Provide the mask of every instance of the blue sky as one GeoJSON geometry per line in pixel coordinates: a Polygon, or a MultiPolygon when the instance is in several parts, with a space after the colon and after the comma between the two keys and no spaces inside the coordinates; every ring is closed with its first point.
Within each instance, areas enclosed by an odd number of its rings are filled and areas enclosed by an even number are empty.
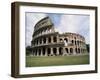
{"type": "Polygon", "coordinates": [[[59,33],[63,33],[68,32],[77,33],[85,37],[86,41],[86,43],[89,43],[90,41],[89,36],[90,38],[90,33],[89,35],[90,31],[90,27],[89,29],[90,25],[89,24],[90,20],[90,16],[88,15],[84,15],[80,14],[82,15],[68,14],[60,14],[46,13],[33,13],[35,12],[31,13],[29,13],[29,12],[25,14],[25,44],[26,46],[31,45],[32,35],[34,30],[34,26],[38,21],[47,16],[49,16],[52,21],[54,24],[55,30],[59,32],[59,33]]]}

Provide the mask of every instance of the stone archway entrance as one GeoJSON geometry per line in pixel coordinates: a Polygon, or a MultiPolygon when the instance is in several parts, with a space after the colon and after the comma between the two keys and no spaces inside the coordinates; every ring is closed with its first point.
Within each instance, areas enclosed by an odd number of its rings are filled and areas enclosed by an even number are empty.
{"type": "Polygon", "coordinates": [[[43,48],[43,55],[45,55],[45,48],[43,48]]]}
{"type": "Polygon", "coordinates": [[[59,55],[63,55],[63,48],[60,47],[59,50],[59,55]]]}
{"type": "Polygon", "coordinates": [[[51,49],[49,47],[47,50],[47,55],[49,56],[51,53],[51,49]]]}
{"type": "Polygon", "coordinates": [[[70,54],[73,54],[73,48],[70,48],[70,54]]]}
{"type": "Polygon", "coordinates": [[[53,48],[53,51],[54,55],[57,55],[57,49],[55,48],[53,48]]]}

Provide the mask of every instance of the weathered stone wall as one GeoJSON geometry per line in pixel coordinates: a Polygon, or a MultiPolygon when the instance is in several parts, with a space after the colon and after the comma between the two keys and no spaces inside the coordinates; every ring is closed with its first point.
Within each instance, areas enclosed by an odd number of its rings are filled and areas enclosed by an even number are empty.
{"type": "Polygon", "coordinates": [[[57,32],[55,32],[53,25],[53,24],[50,19],[51,18],[47,17],[41,20],[36,24],[34,28],[35,28],[34,31],[31,44],[32,44],[32,48],[33,48],[32,52],[34,56],[58,56],[73,55],[86,54],[87,52],[85,41],[85,38],[82,36],[78,34],[74,33],[66,33],[60,34],[57,32]]]}

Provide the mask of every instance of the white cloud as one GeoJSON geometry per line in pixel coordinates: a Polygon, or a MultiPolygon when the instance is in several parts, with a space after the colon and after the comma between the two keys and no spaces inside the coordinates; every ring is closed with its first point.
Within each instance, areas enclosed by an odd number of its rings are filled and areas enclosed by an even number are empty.
{"type": "Polygon", "coordinates": [[[62,15],[61,18],[60,22],[58,27],[56,27],[59,32],[62,33],[69,32],[76,33],[80,34],[86,38],[87,43],[89,43],[89,16],[77,15],[62,15]]]}
{"type": "Polygon", "coordinates": [[[76,16],[72,15],[62,15],[61,20],[59,26],[58,28],[57,26],[58,30],[61,30],[63,32],[75,32],[76,33],[77,32],[79,28],[78,24],[79,22],[76,18],[76,16]],[[76,19],[76,20],[75,21],[75,19],[76,19]]]}
{"type": "MultiPolygon", "coordinates": [[[[62,33],[69,32],[78,33],[84,36],[88,44],[89,42],[89,16],[77,15],[61,15],[59,21],[60,19],[59,23],[53,23],[59,25],[55,27],[55,31],[59,32],[61,34],[62,33]]],[[[35,24],[40,20],[48,15],[49,14],[41,13],[26,13],[26,23],[25,21],[26,25],[25,29],[26,27],[25,32],[26,30],[25,41],[26,39],[25,44],[26,46],[31,45],[32,36],[34,29],[35,24]]],[[[55,16],[50,16],[53,17],[55,16]]],[[[58,18],[57,19],[58,21],[58,18]]]]}

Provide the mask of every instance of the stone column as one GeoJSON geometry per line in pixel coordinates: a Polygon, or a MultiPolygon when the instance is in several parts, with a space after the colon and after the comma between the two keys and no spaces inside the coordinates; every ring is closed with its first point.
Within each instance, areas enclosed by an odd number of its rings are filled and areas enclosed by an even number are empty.
{"type": "Polygon", "coordinates": [[[53,55],[53,48],[51,48],[51,55],[53,55]]]}
{"type": "Polygon", "coordinates": [[[43,42],[43,38],[41,38],[42,42],[41,44],[45,44],[43,42]]]}
{"type": "Polygon", "coordinates": [[[47,48],[45,48],[45,56],[47,56],[47,48]]]}
{"type": "Polygon", "coordinates": [[[76,55],[76,52],[74,47],[73,50],[73,55],[76,55]]]}
{"type": "Polygon", "coordinates": [[[63,50],[62,53],[63,51],[63,56],[67,55],[66,54],[65,48],[63,46],[63,50]]]}
{"type": "Polygon", "coordinates": [[[43,49],[41,47],[41,56],[43,56],[43,49]]]}
{"type": "Polygon", "coordinates": [[[53,43],[53,36],[51,36],[51,43],[53,43]]]}
{"type": "Polygon", "coordinates": [[[59,43],[59,38],[57,34],[57,43],[59,43]]]}
{"type": "Polygon", "coordinates": [[[38,39],[38,45],[40,45],[40,39],[38,39]]]}
{"type": "Polygon", "coordinates": [[[48,37],[46,37],[46,44],[48,44],[48,37]]]}
{"type": "Polygon", "coordinates": [[[57,46],[56,50],[57,48],[57,54],[59,57],[59,48],[57,46]]]}

